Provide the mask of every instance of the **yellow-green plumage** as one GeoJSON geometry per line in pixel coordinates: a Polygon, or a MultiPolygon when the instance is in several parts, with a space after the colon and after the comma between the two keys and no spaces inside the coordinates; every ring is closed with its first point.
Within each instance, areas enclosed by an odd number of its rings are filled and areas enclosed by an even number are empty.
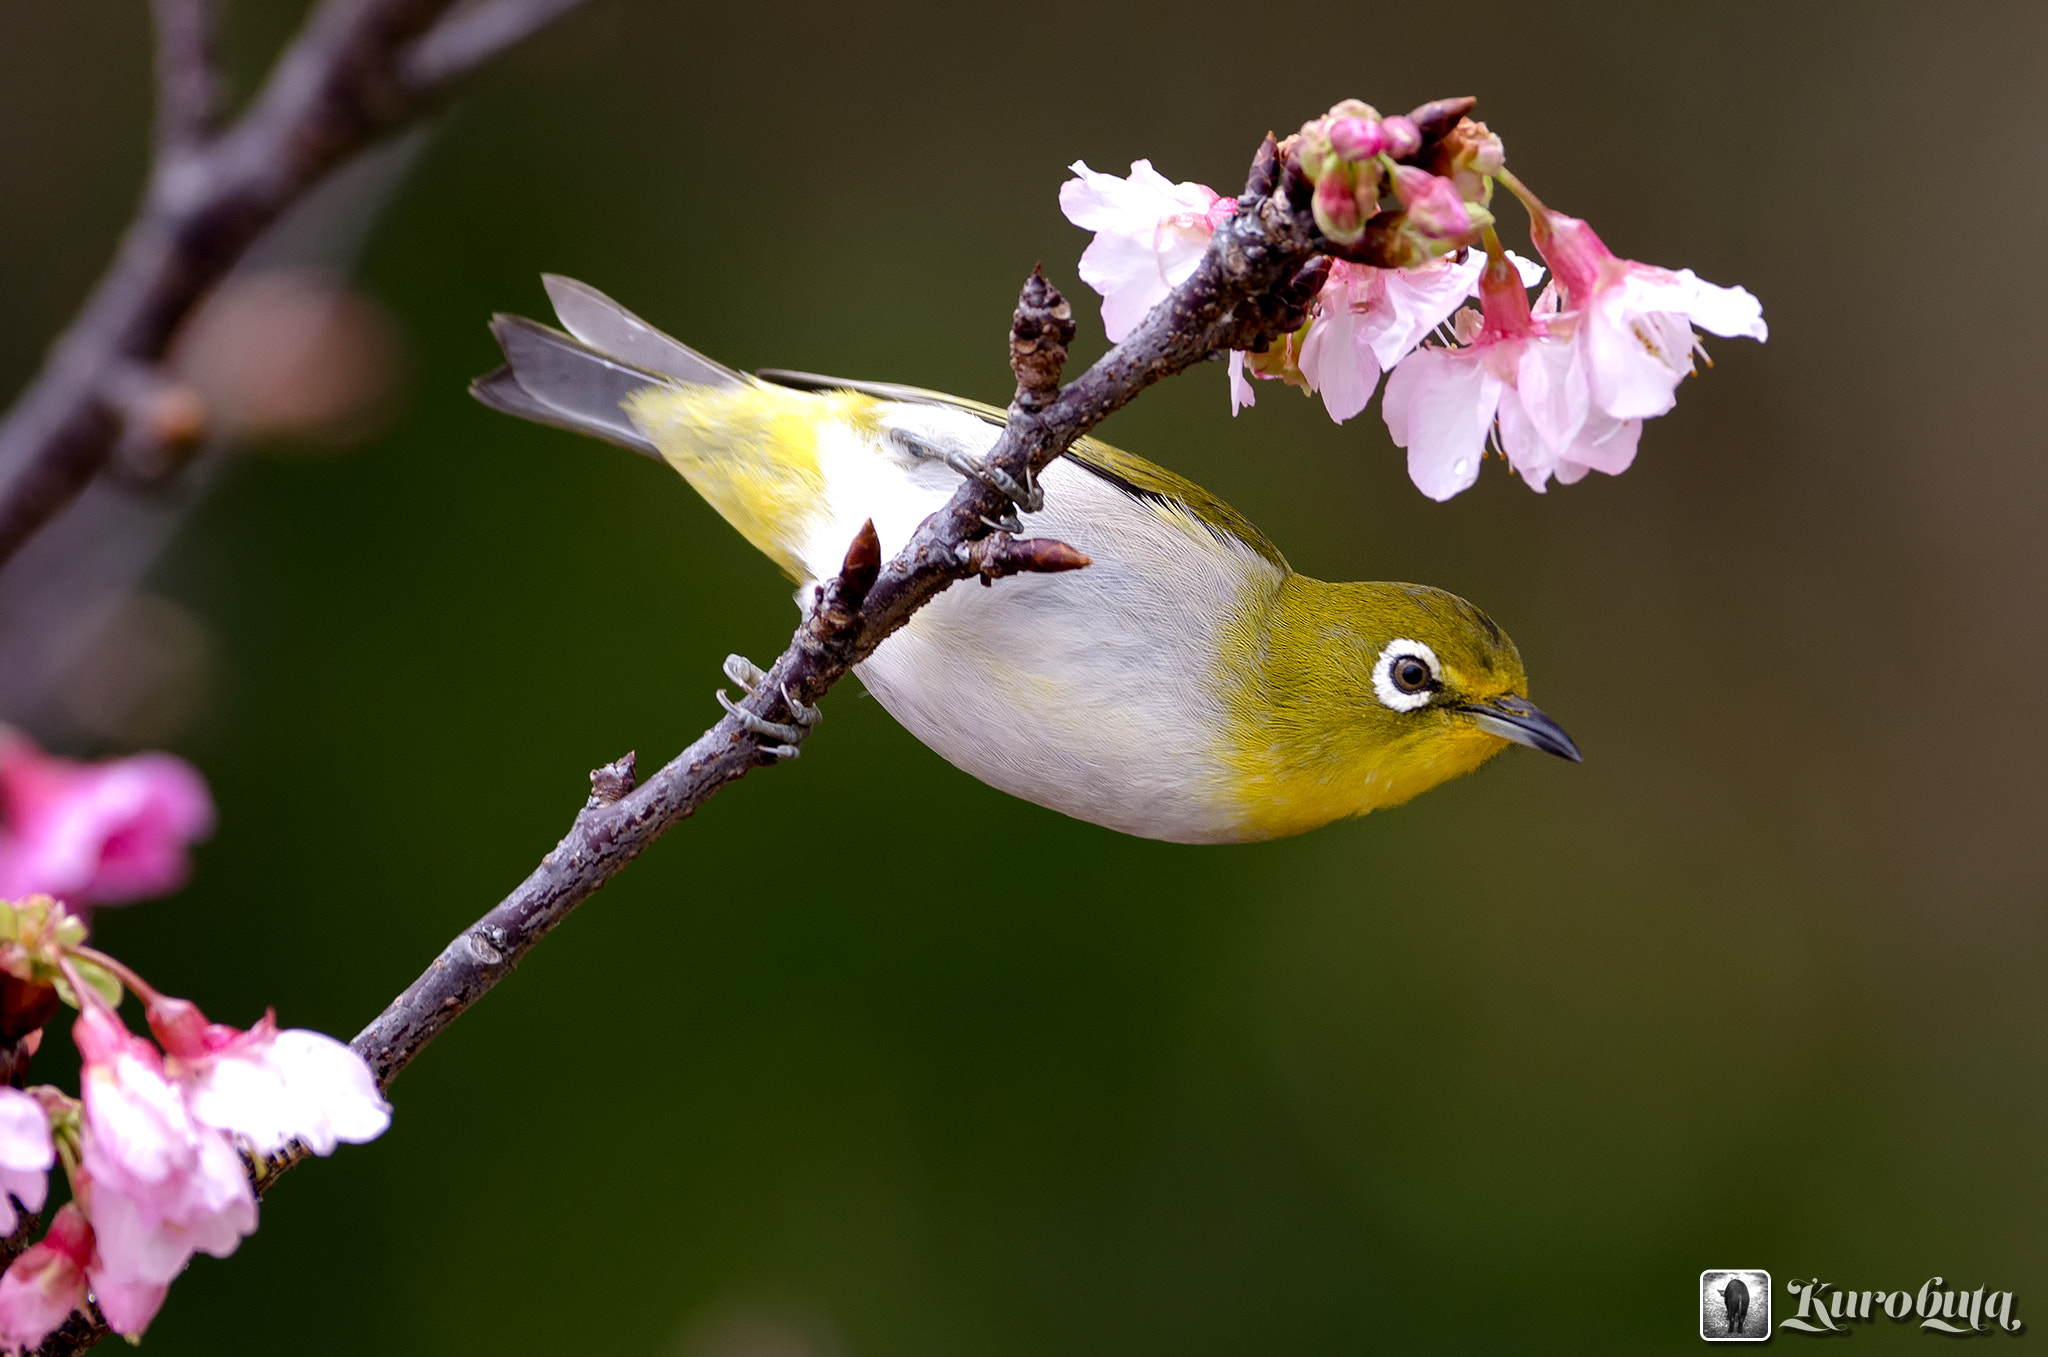
{"type": "MultiPolygon", "coordinates": [[[[1399,583],[1326,584],[1292,572],[1279,550],[1229,505],[1170,471],[1090,439],[1044,472],[1045,509],[1025,516],[1026,533],[1063,539],[1093,558],[1087,570],[946,591],[859,669],[868,688],[907,728],[955,764],[1006,791],[1126,832],[1199,843],[1274,838],[1400,802],[1483,763],[1513,740],[1577,757],[1567,738],[1525,702],[1526,679],[1516,647],[1480,610],[1441,590],[1399,583]]],[[[587,288],[567,295],[550,283],[575,340],[536,328],[500,331],[512,368],[479,383],[479,395],[503,409],[657,452],[749,540],[800,584],[830,577],[861,522],[873,519],[885,553],[894,551],[958,484],[946,454],[980,456],[994,442],[1001,411],[914,388],[785,376],[774,383],[729,372],[652,331],[627,330],[587,288]]]]}

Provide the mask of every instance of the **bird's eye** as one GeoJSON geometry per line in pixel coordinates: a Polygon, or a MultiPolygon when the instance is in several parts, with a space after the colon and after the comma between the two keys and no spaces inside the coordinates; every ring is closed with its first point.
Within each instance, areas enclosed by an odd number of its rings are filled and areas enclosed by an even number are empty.
{"type": "Polygon", "coordinates": [[[1384,706],[1403,712],[1414,711],[1428,704],[1432,691],[1441,685],[1442,667],[1432,649],[1425,644],[1411,639],[1401,638],[1389,642],[1382,650],[1374,666],[1372,677],[1375,695],[1384,706]]]}

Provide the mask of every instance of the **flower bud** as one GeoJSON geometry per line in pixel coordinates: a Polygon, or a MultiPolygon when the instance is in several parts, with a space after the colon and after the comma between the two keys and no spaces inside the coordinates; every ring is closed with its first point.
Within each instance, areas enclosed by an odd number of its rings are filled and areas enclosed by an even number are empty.
{"type": "Polygon", "coordinates": [[[1464,117],[1443,137],[1443,150],[1455,168],[1489,176],[1497,174],[1504,164],[1504,143],[1482,123],[1464,117]]]}
{"type": "Polygon", "coordinates": [[[1289,139],[1294,145],[1294,154],[1303,175],[1312,183],[1319,183],[1330,167],[1333,152],[1318,123],[1307,123],[1298,136],[1289,139]]]}
{"type": "Polygon", "coordinates": [[[1382,124],[1362,118],[1344,118],[1331,121],[1328,133],[1330,146],[1335,153],[1347,160],[1357,162],[1371,159],[1385,150],[1386,140],[1382,124]]]}
{"type": "Polygon", "coordinates": [[[1504,164],[1504,147],[1500,139],[1489,131],[1484,124],[1468,119],[1461,119],[1439,142],[1433,157],[1431,168],[1440,175],[1452,179],[1461,195],[1468,201],[1485,201],[1486,179],[1499,173],[1504,164]]]}
{"type": "Polygon", "coordinates": [[[1347,98],[1333,105],[1326,117],[1331,120],[1354,118],[1377,122],[1380,116],[1374,107],[1360,100],[1347,98]]]}
{"type": "Polygon", "coordinates": [[[1353,175],[1346,166],[1332,166],[1318,182],[1312,204],[1312,212],[1319,228],[1332,242],[1342,245],[1354,244],[1363,237],[1366,217],[1362,211],[1353,175]]]}
{"type": "Polygon", "coordinates": [[[1464,241],[1480,228],[1472,213],[1485,210],[1469,207],[1458,193],[1452,181],[1411,166],[1396,166],[1393,176],[1393,189],[1406,208],[1409,228],[1426,239],[1442,241],[1464,241]]]}
{"type": "Polygon", "coordinates": [[[1422,142],[1420,130],[1412,120],[1403,115],[1395,115],[1384,120],[1381,124],[1385,139],[1385,151],[1397,161],[1413,155],[1420,149],[1422,142]]]}

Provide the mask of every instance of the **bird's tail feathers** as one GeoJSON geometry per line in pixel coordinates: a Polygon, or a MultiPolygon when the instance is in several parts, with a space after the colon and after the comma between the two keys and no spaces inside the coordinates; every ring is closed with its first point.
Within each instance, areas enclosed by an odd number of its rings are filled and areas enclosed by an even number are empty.
{"type": "Polygon", "coordinates": [[[471,383],[471,394],[482,403],[501,412],[606,440],[660,461],[663,454],[627,415],[623,404],[651,386],[731,388],[749,379],[676,341],[589,286],[557,275],[544,275],[544,283],[568,334],[526,318],[500,314],[492,319],[491,329],[507,359],[507,365],[471,383]]]}

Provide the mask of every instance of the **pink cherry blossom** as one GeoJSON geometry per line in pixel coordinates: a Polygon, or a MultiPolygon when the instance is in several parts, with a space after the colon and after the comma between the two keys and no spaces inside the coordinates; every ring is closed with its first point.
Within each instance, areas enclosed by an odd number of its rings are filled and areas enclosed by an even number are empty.
{"type": "Polygon", "coordinates": [[[1079,276],[1103,296],[1102,317],[1110,341],[1119,343],[1177,285],[1192,274],[1218,224],[1234,211],[1237,203],[1200,184],[1170,182],[1146,160],[1134,161],[1128,178],[1093,171],[1080,160],[1070,166],[1077,177],[1061,186],[1060,207],[1071,222],[1096,234],[1080,259],[1079,276]]]}
{"type": "Polygon", "coordinates": [[[47,1175],[56,1158],[47,1115],[35,1097],[11,1087],[0,1087],[0,1235],[12,1233],[18,1222],[15,1201],[32,1213],[41,1210],[47,1197],[47,1175]]]}
{"type": "Polygon", "coordinates": [[[1476,480],[1488,439],[1497,426],[1503,453],[1528,485],[1539,493],[1553,474],[1562,484],[1578,480],[1590,469],[1617,475],[1633,461],[1642,421],[1618,420],[1592,406],[1567,318],[1545,305],[1532,315],[1521,279],[1502,258],[1488,265],[1480,283],[1481,315],[1462,314],[1458,323],[1459,348],[1426,347],[1405,358],[1390,378],[1381,409],[1394,443],[1407,449],[1411,480],[1427,495],[1441,502],[1470,487],[1476,480]]]}
{"type": "Polygon", "coordinates": [[[188,844],[212,832],[214,812],[203,778],[185,761],[157,752],[92,765],[46,755],[19,732],[0,731],[0,809],[4,809],[4,828],[0,828],[0,899],[45,893],[82,904],[117,904],[174,891],[189,875],[188,844]]]}
{"type": "MultiPolygon", "coordinates": [[[[1391,369],[1473,293],[1484,266],[1484,257],[1474,250],[1463,261],[1447,256],[1413,268],[1387,269],[1336,261],[1314,307],[1299,354],[1299,368],[1310,389],[1321,394],[1330,417],[1341,424],[1360,413],[1370,400],[1384,371],[1391,369]]],[[[1242,360],[1235,352],[1231,357],[1233,411],[1255,403],[1242,360]]],[[[1542,276],[1542,267],[1512,254],[1508,256],[1530,285],[1542,276]]]]}
{"type": "Polygon", "coordinates": [[[1757,298],[1741,287],[1720,287],[1700,280],[1690,269],[1674,271],[1616,258],[1585,221],[1532,206],[1532,235],[1563,290],[1562,307],[1579,313],[1577,340],[1593,406],[1617,420],[1659,416],[1674,407],[1678,382],[1695,371],[1691,355],[1699,348],[1692,326],[1723,336],[1745,336],[1764,342],[1769,334],[1757,298]]]}
{"type": "Polygon", "coordinates": [[[222,1133],[191,1116],[180,1090],[167,1078],[157,1048],[129,1033],[112,1013],[89,1003],[74,1028],[74,1038],[83,1058],[81,1172],[90,1186],[81,1194],[98,1241],[99,1268],[113,1284],[159,1288],[170,1283],[196,1250],[225,1258],[257,1224],[256,1204],[238,1154],[222,1133]]]}
{"type": "Polygon", "coordinates": [[[25,1352],[36,1347],[86,1300],[87,1270],[93,1258],[93,1232],[79,1206],[69,1202],[58,1210],[44,1238],[17,1257],[0,1279],[0,1343],[25,1352]]]}
{"type": "Polygon", "coordinates": [[[346,1045],[324,1034],[304,1029],[278,1030],[269,1011],[247,1032],[222,1024],[208,1024],[195,1004],[159,996],[149,1004],[149,1022],[170,1057],[168,1069],[182,1091],[192,1115],[207,1126],[245,1138],[257,1153],[274,1153],[296,1138],[320,1156],[331,1154],[338,1142],[363,1143],[379,1136],[389,1125],[390,1107],[379,1094],[369,1066],[346,1045]]]}

